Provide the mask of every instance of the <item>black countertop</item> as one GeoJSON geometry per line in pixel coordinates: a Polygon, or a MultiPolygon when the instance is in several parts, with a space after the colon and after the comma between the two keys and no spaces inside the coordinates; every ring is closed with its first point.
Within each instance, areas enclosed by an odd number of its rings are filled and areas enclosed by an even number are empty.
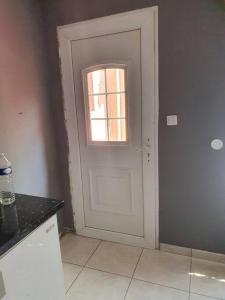
{"type": "Polygon", "coordinates": [[[15,204],[8,206],[0,206],[0,257],[7,252],[14,246],[39,226],[52,216],[57,213],[58,210],[63,207],[64,203],[63,201],[56,200],[52,199],[33,196],[26,195],[16,194],[16,200],[15,204]]]}

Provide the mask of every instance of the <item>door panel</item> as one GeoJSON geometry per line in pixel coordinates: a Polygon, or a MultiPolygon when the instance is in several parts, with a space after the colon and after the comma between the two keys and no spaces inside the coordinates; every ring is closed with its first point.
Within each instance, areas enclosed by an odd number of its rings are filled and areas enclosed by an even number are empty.
{"type": "Polygon", "coordinates": [[[89,168],[90,190],[90,198],[89,209],[99,212],[104,212],[120,214],[126,214],[128,215],[134,212],[133,200],[134,196],[133,189],[133,174],[132,170],[127,169],[113,168],[89,168]],[[110,193],[111,189],[115,192],[110,193]]]}
{"type": "MultiPolygon", "coordinates": [[[[81,159],[81,165],[85,222],[86,227],[95,228],[139,236],[143,236],[144,231],[143,224],[143,198],[142,141],[142,109],[141,86],[141,43],[140,30],[133,30],[131,31],[118,33],[74,41],[72,43],[72,56],[73,62],[74,82],[76,94],[76,101],[81,159]],[[113,144],[96,142],[95,144],[88,143],[89,138],[88,133],[87,116],[85,120],[85,96],[86,90],[83,91],[82,72],[87,68],[106,65],[121,64],[126,66],[127,112],[127,143],[122,144],[114,142],[113,144]]],[[[113,105],[113,93],[108,86],[106,105],[113,105]]],[[[115,120],[109,120],[109,126],[116,128],[115,120]]],[[[102,120],[96,120],[98,124],[100,132],[102,120]]],[[[115,117],[113,110],[112,111],[110,117],[115,117]]]]}

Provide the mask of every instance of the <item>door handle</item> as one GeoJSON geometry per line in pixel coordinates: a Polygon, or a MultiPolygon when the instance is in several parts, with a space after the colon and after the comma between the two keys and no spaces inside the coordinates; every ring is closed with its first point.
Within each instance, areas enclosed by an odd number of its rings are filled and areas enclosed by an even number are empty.
{"type": "Polygon", "coordinates": [[[0,299],[4,299],[3,298],[6,294],[4,283],[3,276],[2,272],[0,272],[0,299]]]}
{"type": "Polygon", "coordinates": [[[150,149],[151,147],[149,143],[148,145],[145,145],[141,148],[136,148],[136,151],[138,152],[142,152],[145,153],[143,152],[150,153],[150,149]]]}
{"type": "Polygon", "coordinates": [[[139,152],[143,154],[143,156],[146,155],[146,160],[149,164],[150,163],[151,155],[150,150],[150,146],[148,147],[143,148],[145,147],[142,148],[136,148],[136,152],[139,152]]]}
{"type": "Polygon", "coordinates": [[[137,153],[138,152],[141,152],[144,156],[145,154],[147,158],[147,162],[150,163],[151,150],[150,149],[151,147],[150,138],[146,138],[145,142],[143,144],[142,148],[136,148],[137,153]]]}

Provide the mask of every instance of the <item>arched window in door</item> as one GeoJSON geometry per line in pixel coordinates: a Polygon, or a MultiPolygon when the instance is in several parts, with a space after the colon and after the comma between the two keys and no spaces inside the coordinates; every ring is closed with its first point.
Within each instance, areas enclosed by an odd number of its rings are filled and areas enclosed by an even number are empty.
{"type": "Polygon", "coordinates": [[[83,81],[85,101],[85,108],[88,143],[93,144],[97,142],[108,143],[126,143],[128,139],[127,127],[127,106],[126,67],[119,65],[102,65],[98,67],[89,68],[83,71],[83,81]]]}

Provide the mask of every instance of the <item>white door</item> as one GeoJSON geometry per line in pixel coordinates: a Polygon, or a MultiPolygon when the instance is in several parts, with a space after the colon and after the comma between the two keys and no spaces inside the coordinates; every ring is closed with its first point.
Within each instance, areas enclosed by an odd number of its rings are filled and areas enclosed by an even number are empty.
{"type": "MultiPolygon", "coordinates": [[[[155,248],[156,212],[156,197],[157,177],[156,164],[157,166],[155,127],[156,114],[155,105],[155,74],[156,70],[155,43],[155,8],[148,16],[148,25],[153,27],[147,30],[151,35],[147,38],[143,26],[136,26],[137,18],[133,18],[135,23],[131,24],[131,20],[124,20],[128,27],[124,31],[118,24],[118,17],[124,14],[98,19],[87,22],[71,25],[70,32],[76,33],[83,27],[84,36],[70,40],[70,66],[73,88],[75,92],[74,99],[76,114],[71,117],[77,120],[75,128],[77,135],[76,143],[72,147],[79,146],[79,163],[70,167],[80,169],[80,204],[77,212],[75,207],[75,221],[77,215],[83,214],[82,223],[77,226],[78,233],[107,239],[151,246],[155,248]],[[99,32],[92,32],[93,28],[99,28],[99,32]],[[110,32],[107,27],[111,20],[110,32]],[[145,210],[150,211],[147,216],[145,210]],[[145,53],[150,49],[151,53],[145,53]],[[141,40],[146,38],[145,43],[141,40]]],[[[70,149],[70,155],[75,156],[74,149],[70,149]]],[[[76,187],[76,182],[71,181],[72,186],[76,187]]],[[[134,16],[134,12],[126,14],[134,16]]],[[[74,202],[76,193],[74,188],[74,202]]]]}

